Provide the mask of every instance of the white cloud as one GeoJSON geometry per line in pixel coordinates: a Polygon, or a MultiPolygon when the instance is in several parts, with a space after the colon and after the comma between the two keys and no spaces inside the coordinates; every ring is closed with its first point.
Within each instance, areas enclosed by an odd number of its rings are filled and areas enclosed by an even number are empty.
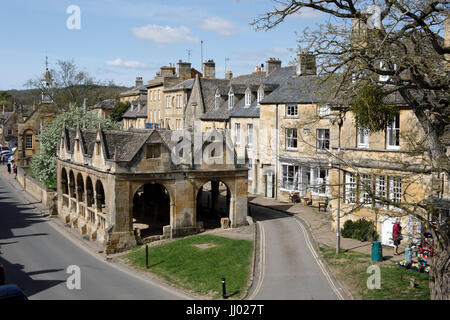
{"type": "Polygon", "coordinates": [[[153,25],[155,24],[151,24],[146,26],[140,27],[136,27],[132,28],[132,32],[134,36],[138,38],[150,40],[158,44],[183,43],[198,43],[201,41],[196,37],[192,36],[190,29],[184,26],[176,27],[153,25]]]}
{"type": "Polygon", "coordinates": [[[150,67],[146,64],[138,61],[125,61],[120,58],[118,58],[116,59],[111,61],[107,61],[106,64],[106,65],[110,66],[119,67],[129,68],[140,69],[146,69],[150,67]]]}
{"type": "Polygon", "coordinates": [[[226,20],[219,17],[211,17],[204,20],[203,20],[199,27],[204,30],[210,31],[214,31],[224,36],[230,36],[234,34],[236,29],[236,27],[230,22],[226,20]]]}

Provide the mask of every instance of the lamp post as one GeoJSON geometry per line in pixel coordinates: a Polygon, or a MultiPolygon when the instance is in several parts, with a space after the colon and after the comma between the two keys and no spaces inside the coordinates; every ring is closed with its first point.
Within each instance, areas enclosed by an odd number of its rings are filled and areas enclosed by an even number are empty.
{"type": "Polygon", "coordinates": [[[338,135],[338,150],[337,154],[338,164],[338,201],[337,208],[336,229],[336,255],[338,255],[340,250],[340,216],[341,206],[340,202],[341,198],[341,159],[340,157],[342,156],[341,151],[341,131],[343,123],[342,115],[340,112],[338,121],[337,122],[339,128],[338,135]]]}

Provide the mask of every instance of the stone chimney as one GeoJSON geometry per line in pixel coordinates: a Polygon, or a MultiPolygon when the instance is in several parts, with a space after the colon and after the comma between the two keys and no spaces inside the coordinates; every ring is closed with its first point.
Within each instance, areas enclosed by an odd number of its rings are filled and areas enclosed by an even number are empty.
{"type": "Polygon", "coordinates": [[[317,73],[316,58],[312,53],[306,52],[308,53],[301,53],[298,55],[297,62],[297,74],[298,76],[311,75],[316,75],[317,73]]]}
{"type": "Polygon", "coordinates": [[[233,74],[232,71],[227,71],[225,77],[227,80],[231,80],[233,78],[233,74]]]}
{"type": "Polygon", "coordinates": [[[281,68],[282,63],[279,59],[271,57],[266,62],[266,76],[270,75],[272,72],[280,68],[281,68]]]}
{"type": "Polygon", "coordinates": [[[162,66],[160,69],[160,76],[163,77],[170,76],[174,76],[175,74],[175,66],[172,64],[168,65],[170,66],[162,66]]]}
{"type": "Polygon", "coordinates": [[[202,74],[203,72],[203,77],[209,79],[215,79],[215,62],[212,60],[208,60],[203,63],[202,74]]]}
{"type": "Polygon", "coordinates": [[[142,87],[144,83],[143,82],[143,78],[141,77],[136,77],[135,86],[136,88],[141,87],[142,87]]]}
{"type": "Polygon", "coordinates": [[[184,80],[191,78],[191,63],[187,62],[183,62],[180,59],[177,65],[177,77],[178,77],[184,80]]]}

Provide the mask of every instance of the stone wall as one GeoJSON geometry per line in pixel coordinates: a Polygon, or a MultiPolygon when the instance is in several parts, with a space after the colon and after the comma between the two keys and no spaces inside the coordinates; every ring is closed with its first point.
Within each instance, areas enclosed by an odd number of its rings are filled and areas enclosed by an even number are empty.
{"type": "Polygon", "coordinates": [[[25,191],[51,210],[52,214],[56,213],[52,210],[56,210],[56,203],[57,199],[56,195],[57,195],[56,191],[47,188],[25,172],[23,168],[19,167],[17,173],[17,180],[21,186],[25,189],[25,191]]]}

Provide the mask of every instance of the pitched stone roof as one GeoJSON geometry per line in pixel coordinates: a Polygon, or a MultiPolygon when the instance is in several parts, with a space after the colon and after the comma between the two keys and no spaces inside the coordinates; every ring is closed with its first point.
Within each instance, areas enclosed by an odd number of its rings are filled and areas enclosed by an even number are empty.
{"type": "Polygon", "coordinates": [[[114,108],[115,104],[115,100],[113,99],[108,99],[100,102],[95,105],[94,105],[93,109],[111,110],[114,108]]]}
{"type": "Polygon", "coordinates": [[[141,95],[146,95],[147,93],[147,87],[145,86],[141,86],[139,87],[135,87],[121,93],[120,96],[123,97],[141,95]]]}
{"type": "Polygon", "coordinates": [[[141,98],[132,101],[130,106],[127,111],[123,114],[122,118],[132,119],[139,118],[147,118],[147,99],[143,97],[139,97],[141,98]],[[140,107],[139,109],[139,105],[140,103],[140,107]]]}
{"type": "Polygon", "coordinates": [[[182,90],[191,90],[194,84],[195,79],[188,79],[176,85],[175,86],[164,90],[164,92],[168,92],[182,90]]]}
{"type": "MultiPolygon", "coordinates": [[[[92,157],[94,151],[94,147],[97,141],[97,135],[100,133],[101,142],[104,149],[107,160],[114,161],[127,162],[131,161],[154,131],[137,131],[132,130],[126,131],[110,131],[88,130],[80,130],[80,140],[85,156],[92,157]]],[[[66,141],[69,152],[73,152],[75,141],[77,134],[77,130],[70,130],[66,129],[66,141]]]]}

